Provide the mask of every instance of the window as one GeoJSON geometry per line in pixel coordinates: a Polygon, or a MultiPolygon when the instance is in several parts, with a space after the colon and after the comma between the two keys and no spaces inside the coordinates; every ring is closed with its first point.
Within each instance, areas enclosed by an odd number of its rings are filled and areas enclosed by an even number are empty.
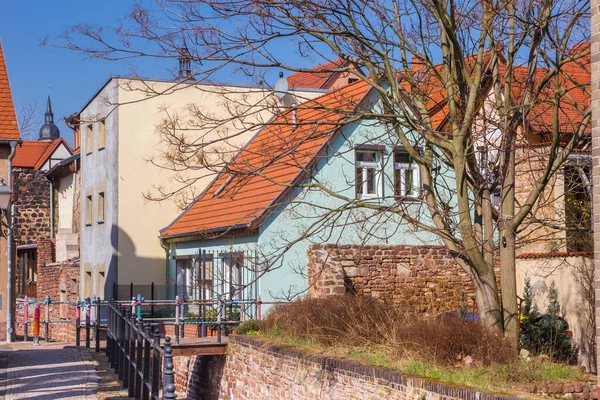
{"type": "Polygon", "coordinates": [[[565,212],[566,246],[568,252],[594,252],[593,239],[591,204],[591,181],[592,183],[591,165],[580,165],[576,164],[569,164],[564,167],[564,190],[565,212]]]}
{"type": "Polygon", "coordinates": [[[380,190],[381,152],[379,151],[356,150],[356,174],[355,181],[357,198],[361,199],[368,198],[374,198],[380,196],[380,190]]]}
{"type": "Polygon", "coordinates": [[[196,259],[197,273],[196,275],[199,288],[198,298],[203,299],[209,299],[214,297],[213,290],[214,281],[213,278],[213,254],[203,254],[196,259]]]}
{"type": "Polygon", "coordinates": [[[98,206],[97,223],[103,223],[105,218],[105,199],[104,192],[100,192],[98,195],[98,203],[97,201],[98,206]]]}
{"type": "Polygon", "coordinates": [[[397,151],[394,155],[394,191],[396,197],[417,197],[419,194],[420,180],[418,166],[410,157],[406,151],[397,151]]]}
{"type": "Polygon", "coordinates": [[[86,196],[85,213],[85,225],[89,227],[92,223],[92,197],[93,196],[90,195],[86,196]]]}
{"type": "Polygon", "coordinates": [[[224,269],[223,273],[224,277],[222,284],[222,293],[226,295],[230,299],[241,300],[243,296],[243,291],[244,287],[243,282],[243,269],[244,267],[243,254],[239,253],[224,254],[222,259],[224,269]]]}
{"type": "Polygon", "coordinates": [[[93,125],[90,124],[86,126],[86,133],[85,138],[86,142],[85,147],[87,156],[93,152],[93,125]]]}
{"type": "Polygon", "coordinates": [[[100,121],[99,126],[99,137],[98,150],[103,150],[106,146],[106,124],[104,119],[100,121]]]}

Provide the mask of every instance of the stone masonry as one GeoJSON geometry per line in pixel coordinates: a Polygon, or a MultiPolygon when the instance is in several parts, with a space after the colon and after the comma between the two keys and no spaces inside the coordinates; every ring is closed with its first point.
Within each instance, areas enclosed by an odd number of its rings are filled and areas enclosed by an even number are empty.
{"type": "Polygon", "coordinates": [[[226,361],[226,356],[222,355],[202,356],[195,355],[191,356],[178,356],[174,357],[174,361],[176,392],[184,398],[195,399],[217,399],[218,397],[222,376],[226,361]]]}
{"type": "MultiPolygon", "coordinates": [[[[38,240],[37,246],[38,252],[37,264],[38,272],[38,284],[37,289],[38,299],[41,303],[49,295],[53,302],[70,302],[74,304],[79,298],[79,262],[54,263],[54,246],[51,239],[38,240]]],[[[49,338],[57,340],[71,342],[75,340],[75,323],[56,323],[49,326],[49,338]]],[[[69,305],[50,304],[49,313],[50,320],[75,319],[75,306],[69,305]]],[[[24,320],[23,307],[18,307],[16,314],[17,322],[24,320]]],[[[23,335],[23,327],[17,323],[17,335],[23,335]]],[[[44,320],[46,305],[42,304],[40,311],[44,320]]],[[[34,306],[29,306],[29,318],[33,317],[34,306]]],[[[30,326],[29,335],[33,333],[30,326]]],[[[43,325],[41,328],[43,333],[43,325]]]]}
{"type": "MultiPolygon", "coordinates": [[[[591,58],[592,64],[591,68],[592,78],[592,101],[591,105],[592,113],[592,146],[593,168],[593,204],[594,216],[593,220],[594,242],[595,278],[596,318],[596,331],[597,343],[600,343],[600,237],[600,0],[592,0],[591,5],[591,58]]],[[[597,351],[598,358],[598,364],[600,364],[600,352],[597,351]]]]}
{"type": "Polygon", "coordinates": [[[467,305],[470,311],[475,311],[474,292],[473,286],[466,274],[457,264],[453,256],[443,246],[401,246],[383,245],[371,246],[349,245],[312,245],[308,251],[309,295],[316,296],[350,293],[371,296],[393,303],[411,312],[430,313],[457,312],[462,306],[467,305]]]}
{"type": "Polygon", "coordinates": [[[501,395],[487,394],[474,389],[461,388],[402,374],[401,372],[348,360],[337,359],[305,353],[295,349],[282,346],[271,345],[260,339],[241,335],[231,337],[228,346],[228,352],[220,387],[219,399],[270,399],[274,400],[285,399],[303,400],[314,399],[343,400],[350,399],[373,400],[418,399],[422,398],[452,400],[457,399],[502,400],[508,398],[501,395]]]}
{"type": "Polygon", "coordinates": [[[14,168],[13,174],[14,176],[14,201],[15,207],[14,220],[14,240],[16,245],[34,244],[39,239],[50,238],[50,183],[45,177],[43,171],[39,171],[25,168],[14,168]]]}

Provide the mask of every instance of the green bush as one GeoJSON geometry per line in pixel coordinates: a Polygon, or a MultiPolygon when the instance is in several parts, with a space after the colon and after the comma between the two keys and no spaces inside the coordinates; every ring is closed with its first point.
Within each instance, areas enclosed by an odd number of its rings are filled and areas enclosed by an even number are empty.
{"type": "Polygon", "coordinates": [[[261,331],[262,327],[262,322],[263,321],[252,319],[242,322],[234,331],[238,334],[252,334],[250,333],[261,331]]]}
{"type": "Polygon", "coordinates": [[[522,348],[527,349],[532,355],[546,354],[555,361],[560,362],[575,363],[577,359],[577,349],[572,339],[568,333],[569,328],[568,324],[560,315],[560,303],[558,290],[553,282],[549,290],[549,302],[548,307],[545,313],[541,314],[533,304],[534,297],[529,278],[527,278],[525,283],[524,294],[524,305],[522,310],[520,344],[522,348]]]}

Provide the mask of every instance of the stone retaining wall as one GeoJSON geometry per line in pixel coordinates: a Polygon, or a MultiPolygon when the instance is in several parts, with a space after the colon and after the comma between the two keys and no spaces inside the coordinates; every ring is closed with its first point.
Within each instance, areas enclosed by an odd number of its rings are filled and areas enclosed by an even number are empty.
{"type": "Polygon", "coordinates": [[[323,296],[335,294],[354,293],[383,299],[414,312],[438,313],[443,312],[457,312],[465,303],[471,312],[476,310],[473,285],[466,274],[455,261],[455,257],[443,246],[362,245],[314,245],[308,249],[309,296],[323,296]]]}
{"type": "Polygon", "coordinates": [[[260,339],[246,336],[232,336],[229,341],[227,357],[220,386],[219,399],[269,399],[273,400],[286,399],[302,400],[317,399],[340,400],[352,399],[371,400],[384,400],[427,398],[497,400],[507,399],[507,397],[481,393],[479,390],[450,386],[416,377],[407,376],[398,371],[362,364],[352,361],[307,354],[295,349],[267,344],[260,339]]]}

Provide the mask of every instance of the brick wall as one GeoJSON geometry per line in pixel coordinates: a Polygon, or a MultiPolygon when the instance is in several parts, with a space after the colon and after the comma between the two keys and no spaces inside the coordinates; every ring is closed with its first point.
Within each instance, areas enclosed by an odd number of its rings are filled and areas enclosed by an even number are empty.
{"type": "Polygon", "coordinates": [[[13,232],[16,245],[31,244],[36,243],[38,239],[50,238],[50,183],[44,176],[43,172],[24,168],[14,168],[14,180],[13,185],[15,206],[14,223],[15,228],[13,232]]]}
{"type": "Polygon", "coordinates": [[[333,294],[354,293],[384,299],[410,311],[433,313],[458,311],[463,303],[463,292],[465,302],[471,311],[475,311],[474,292],[473,285],[464,271],[459,267],[445,247],[439,246],[399,246],[383,245],[371,246],[349,245],[313,245],[308,249],[309,296],[321,296],[333,294]]]}
{"type": "Polygon", "coordinates": [[[222,376],[226,361],[226,356],[222,355],[208,356],[180,356],[174,357],[175,378],[176,390],[179,395],[185,398],[194,399],[217,399],[220,387],[222,376]]]}
{"type": "Polygon", "coordinates": [[[303,353],[297,350],[268,344],[259,339],[245,336],[232,336],[229,342],[227,356],[220,385],[219,399],[234,399],[238,400],[253,399],[292,399],[296,400],[321,399],[336,400],[354,399],[369,400],[431,398],[460,399],[501,400],[507,398],[500,395],[484,394],[475,389],[462,388],[429,381],[421,378],[403,375],[401,372],[380,367],[361,364],[356,362],[303,353]]]}
{"type": "MultiPolygon", "coordinates": [[[[37,291],[38,301],[43,302],[46,296],[50,296],[53,302],[66,301],[73,303],[77,302],[79,295],[79,263],[53,263],[54,257],[54,246],[52,240],[48,239],[38,240],[37,247],[38,252],[37,265],[38,270],[37,291]]],[[[49,337],[54,340],[71,342],[75,340],[75,323],[56,323],[49,326],[49,337]]],[[[49,304],[49,320],[75,319],[75,307],[70,305],[49,304]]],[[[17,322],[24,320],[23,308],[18,306],[16,314],[17,322]]],[[[45,319],[46,305],[41,304],[41,319],[45,319]]],[[[23,335],[23,326],[17,325],[17,335],[23,335]]],[[[34,306],[30,304],[29,316],[33,319],[34,306]]],[[[30,327],[28,335],[32,336],[32,328],[30,327]]],[[[43,336],[43,323],[40,328],[43,336]]]]}

